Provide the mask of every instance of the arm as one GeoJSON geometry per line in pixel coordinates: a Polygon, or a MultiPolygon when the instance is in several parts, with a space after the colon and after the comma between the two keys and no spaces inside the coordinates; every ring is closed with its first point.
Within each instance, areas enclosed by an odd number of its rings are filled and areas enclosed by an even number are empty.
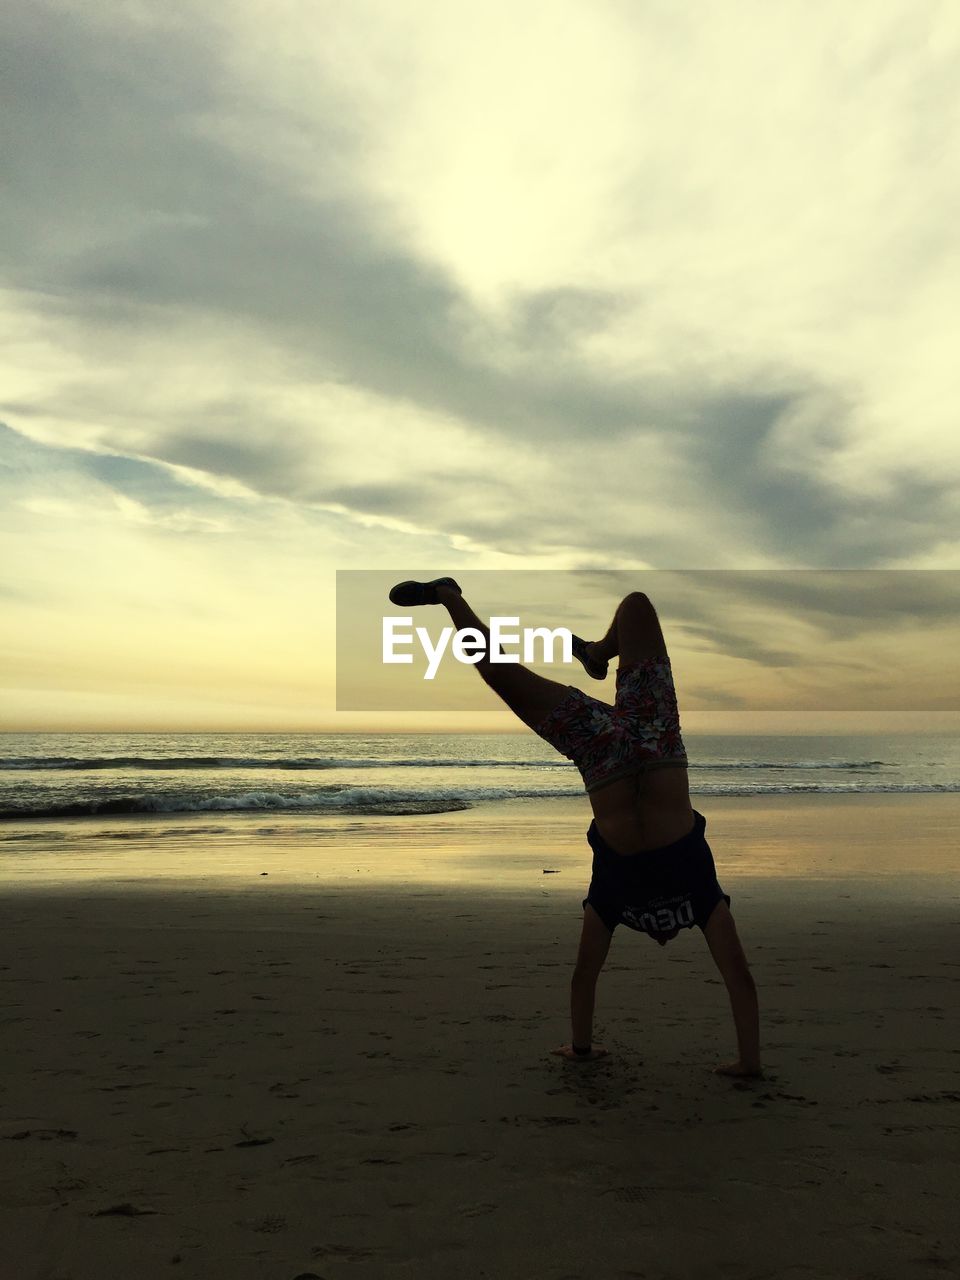
{"type": "Polygon", "coordinates": [[[733,917],[725,901],[720,901],[712,913],[704,929],[704,935],[714,960],[727,988],[736,1031],[739,1057],[736,1062],[716,1069],[721,1074],[758,1076],[762,1074],[759,1043],[759,1010],[755,984],[739,939],[733,917]]]}
{"type": "Polygon", "coordinates": [[[577,959],[571,982],[570,1002],[573,1042],[553,1052],[574,1060],[586,1061],[606,1055],[607,1050],[595,1045],[591,1054],[578,1055],[573,1052],[573,1044],[580,1047],[591,1046],[596,984],[608,952],[612,935],[592,906],[588,902],[585,908],[582,931],[577,959]]]}

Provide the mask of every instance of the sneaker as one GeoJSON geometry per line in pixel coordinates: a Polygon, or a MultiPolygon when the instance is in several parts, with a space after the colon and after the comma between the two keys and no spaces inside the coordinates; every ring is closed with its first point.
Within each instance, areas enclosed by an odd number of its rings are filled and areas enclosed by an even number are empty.
{"type": "Polygon", "coordinates": [[[462,594],[459,584],[451,577],[443,577],[427,582],[408,580],[395,585],[389,592],[389,599],[393,604],[403,607],[439,603],[436,587],[447,586],[462,594]]]}
{"type": "Polygon", "coordinates": [[[588,674],[593,678],[599,680],[606,680],[609,665],[607,661],[599,662],[587,653],[587,642],[576,635],[572,635],[572,652],[574,657],[581,662],[588,674]]]}

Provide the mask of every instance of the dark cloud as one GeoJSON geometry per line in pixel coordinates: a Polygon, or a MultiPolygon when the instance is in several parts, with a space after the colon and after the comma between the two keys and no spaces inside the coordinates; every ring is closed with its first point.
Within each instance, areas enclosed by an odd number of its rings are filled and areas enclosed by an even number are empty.
{"type": "MultiPolygon", "coordinates": [[[[949,477],[924,479],[904,474],[889,493],[857,493],[796,469],[787,459],[777,431],[783,418],[808,403],[823,416],[795,429],[811,434],[806,446],[819,471],[829,471],[829,459],[843,444],[846,423],[853,406],[814,387],[797,387],[771,395],[721,395],[702,402],[696,423],[683,429],[682,450],[702,503],[701,535],[715,516],[724,531],[729,513],[758,554],[782,561],[835,568],[876,566],[917,555],[942,539],[944,527],[956,527],[958,506],[956,486],[949,477]]],[[[706,548],[702,558],[708,562],[712,555],[706,548]]]]}
{"type": "Polygon", "coordinates": [[[825,639],[845,639],[878,631],[891,632],[954,623],[960,616],[960,570],[843,570],[721,571],[675,576],[679,581],[686,577],[697,593],[684,600],[685,616],[716,619],[718,605],[732,616],[749,616],[745,606],[762,606],[783,617],[821,630],[825,639]]]}
{"type": "MultiPolygon", "coordinates": [[[[462,354],[462,326],[484,324],[440,269],[391,247],[389,217],[368,200],[301,196],[283,170],[264,155],[253,168],[194,128],[195,118],[220,106],[224,74],[212,35],[202,28],[137,32],[38,6],[25,21],[11,14],[13,89],[20,105],[9,130],[7,177],[15,196],[3,225],[7,280],[17,288],[36,291],[35,304],[86,326],[168,326],[171,311],[221,314],[262,327],[311,362],[314,376],[336,376],[378,393],[412,400],[424,408],[451,412],[492,430],[575,436],[597,428],[621,433],[636,425],[649,401],[644,389],[603,386],[584,372],[563,367],[569,336],[596,324],[622,301],[578,290],[560,290],[520,301],[515,335],[538,346],[538,368],[525,377],[480,366],[462,354]]],[[[325,122],[315,133],[317,172],[344,145],[342,128],[325,122]]]]}
{"type": "Polygon", "coordinates": [[[960,623],[960,570],[783,570],[575,571],[569,575],[571,597],[613,606],[629,591],[645,591],[656,608],[668,640],[681,629],[685,636],[697,637],[708,650],[750,660],[768,668],[804,666],[811,661],[810,631],[820,634],[824,647],[848,639],[902,636],[906,653],[931,628],[957,628],[960,623]]]}
{"type": "Polygon", "coordinates": [[[295,476],[302,467],[304,452],[302,445],[278,435],[268,440],[245,438],[243,434],[231,436],[221,432],[212,433],[207,423],[200,423],[195,430],[172,429],[165,434],[163,442],[164,461],[196,470],[233,478],[266,495],[291,497],[290,477],[295,476]]]}
{"type": "Polygon", "coordinates": [[[47,603],[50,595],[46,592],[26,590],[22,585],[0,581],[0,598],[15,602],[19,604],[47,603]]]}
{"type": "Polygon", "coordinates": [[[80,493],[89,500],[91,481],[97,486],[135,500],[160,517],[171,512],[208,516],[226,507],[226,500],[179,479],[160,463],[119,454],[95,453],[88,450],[46,444],[29,439],[0,422],[0,481],[9,484],[11,497],[33,497],[38,489],[42,496],[52,489],[58,499],[80,493]]]}
{"type": "MultiPolygon", "coordinates": [[[[20,104],[9,145],[8,175],[17,195],[6,222],[7,274],[14,286],[41,289],[35,303],[80,323],[149,327],[170,324],[170,309],[246,319],[308,355],[315,375],[338,376],[372,391],[456,415],[498,433],[519,432],[529,438],[577,438],[633,432],[647,421],[675,416],[667,393],[642,376],[627,384],[598,380],[571,358],[572,344],[633,304],[629,298],[576,288],[553,289],[519,297],[505,331],[489,335],[530,361],[526,372],[503,374],[464,354],[463,331],[483,332],[486,322],[440,269],[392,247],[389,215],[366,199],[304,198],[266,155],[253,168],[193,128],[195,115],[217,110],[224,79],[215,40],[204,28],[136,32],[46,10],[40,5],[17,31],[15,88],[20,104]],[[38,69],[57,77],[49,95],[38,69]]],[[[317,170],[344,146],[343,129],[326,123],[316,130],[317,170]]]]}
{"type": "Polygon", "coordinates": [[[322,491],[322,501],[338,503],[349,509],[381,515],[402,518],[411,517],[422,509],[429,492],[425,486],[413,485],[401,481],[394,484],[370,484],[336,485],[322,491]]]}
{"type": "MultiPolygon", "coordinates": [[[[698,683],[695,689],[690,691],[692,695],[686,704],[692,710],[727,710],[736,711],[750,709],[750,703],[748,699],[716,686],[702,683],[698,683]]],[[[680,691],[682,697],[684,692],[681,686],[680,691]]]]}
{"type": "MultiPolygon", "coordinates": [[[[200,122],[232,107],[235,94],[215,27],[193,12],[138,25],[121,17],[20,2],[3,9],[6,92],[15,105],[6,117],[5,199],[0,230],[5,282],[45,316],[61,320],[61,337],[91,361],[124,361],[127,342],[138,336],[175,333],[179,317],[241,325],[282,352],[307,378],[339,380],[388,398],[458,418],[502,447],[515,437],[551,453],[601,440],[665,437],[682,468],[673,523],[651,529],[641,503],[660,483],[654,470],[637,475],[636,512],[618,495],[614,521],[601,472],[584,476],[583,505],[570,507],[568,490],[557,503],[530,493],[522,475],[500,475],[498,502],[478,488],[467,502],[427,479],[390,486],[318,482],[306,459],[337,446],[337,426],[296,437],[250,404],[206,406],[192,419],[155,423],[151,446],[161,458],[236,478],[262,492],[396,516],[518,554],[575,544],[588,560],[715,564],[727,547],[752,547],[761,557],[833,566],[881,564],[936,545],[957,506],[947,481],[903,479],[888,497],[855,496],[786,466],[778,456],[777,425],[809,400],[824,401],[823,389],[781,371],[748,388],[668,387],[641,366],[630,381],[597,376],[577,355],[579,341],[645,300],[596,290],[557,288],[519,296],[502,327],[494,329],[443,270],[403,249],[391,211],[359,192],[348,197],[322,180],[365,144],[361,123],[332,98],[323,123],[310,126],[319,195],[306,196],[271,154],[246,159],[203,132],[200,122]],[[499,370],[490,354],[506,347],[512,354],[510,372],[499,370]]],[[[835,399],[817,435],[822,459],[842,440],[847,406],[835,399]]],[[[66,419],[79,410],[80,392],[58,409],[66,419]]]]}
{"type": "Polygon", "coordinates": [[[684,634],[702,639],[709,650],[734,656],[739,660],[750,661],[766,668],[777,668],[804,665],[809,661],[809,656],[769,645],[745,632],[716,621],[702,625],[685,621],[684,634]]]}
{"type": "Polygon", "coordinates": [[[517,298],[510,321],[511,338],[524,350],[543,350],[552,357],[565,348],[573,336],[586,335],[600,330],[634,305],[636,300],[593,289],[566,286],[547,289],[517,298]]]}

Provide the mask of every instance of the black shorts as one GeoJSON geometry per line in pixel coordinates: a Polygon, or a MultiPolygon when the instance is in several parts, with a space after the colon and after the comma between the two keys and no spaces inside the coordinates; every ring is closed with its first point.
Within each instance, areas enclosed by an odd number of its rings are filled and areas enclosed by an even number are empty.
{"type": "Polygon", "coordinates": [[[696,811],[694,825],[688,834],[671,844],[655,849],[627,855],[618,854],[602,838],[594,820],[586,834],[593,851],[592,878],[583,906],[591,905],[612,933],[620,923],[648,935],[662,945],[677,935],[680,929],[698,925],[702,930],[718,901],[731,902],[719,885],[711,849],[705,838],[706,819],[696,811]]]}

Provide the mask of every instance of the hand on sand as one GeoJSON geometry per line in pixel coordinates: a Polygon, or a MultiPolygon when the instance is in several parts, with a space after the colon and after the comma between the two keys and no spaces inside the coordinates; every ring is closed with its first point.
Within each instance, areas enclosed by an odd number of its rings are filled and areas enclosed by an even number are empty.
{"type": "Polygon", "coordinates": [[[758,1067],[751,1069],[747,1068],[738,1060],[731,1063],[718,1066],[713,1069],[715,1074],[738,1077],[755,1078],[762,1078],[763,1075],[762,1068],[758,1067]]]}
{"type": "Polygon", "coordinates": [[[602,1046],[594,1045],[589,1054],[583,1055],[574,1053],[572,1044],[567,1044],[551,1051],[555,1055],[559,1055],[570,1061],[581,1062],[586,1062],[595,1061],[601,1058],[608,1056],[608,1050],[602,1046]]]}

